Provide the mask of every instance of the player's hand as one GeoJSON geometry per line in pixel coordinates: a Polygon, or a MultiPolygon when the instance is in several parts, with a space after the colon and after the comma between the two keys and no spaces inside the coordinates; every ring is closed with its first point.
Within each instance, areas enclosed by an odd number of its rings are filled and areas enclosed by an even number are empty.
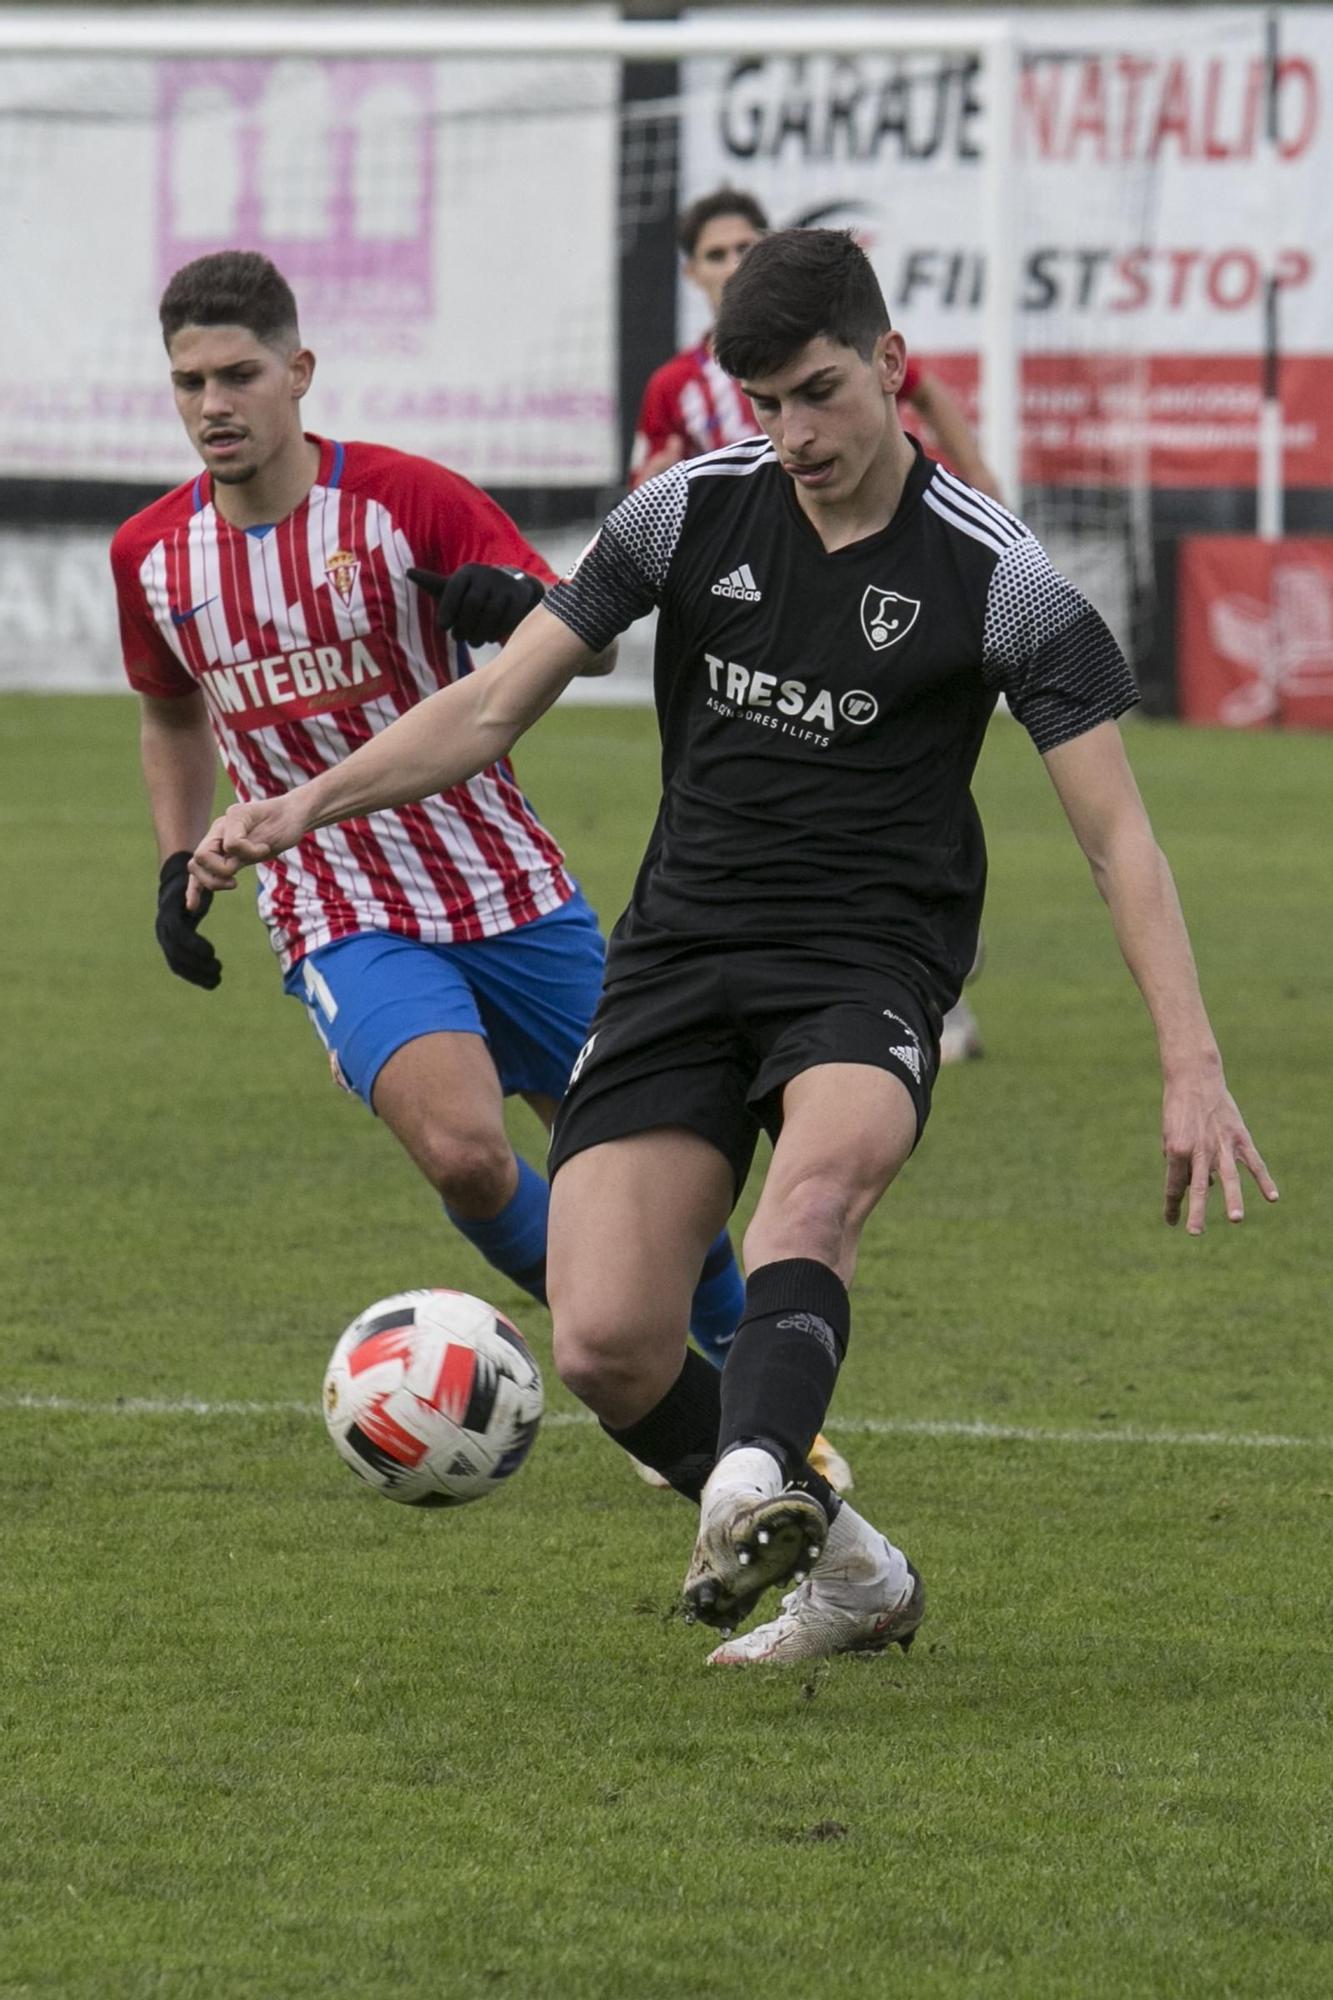
{"type": "Polygon", "coordinates": [[[190,902],[190,854],[184,849],[165,858],[160,869],[155,934],[171,971],[178,976],[208,991],[217,988],[222,976],[222,964],[211,941],[199,933],[198,927],[208,912],[212,898],[205,892],[190,902]]]}
{"type": "Polygon", "coordinates": [[[1227,1220],[1237,1224],[1244,1219],[1244,1206],[1239,1167],[1244,1165],[1269,1203],[1278,1201],[1278,1190],[1247,1129],[1236,1104],[1218,1076],[1216,1080],[1167,1083],[1163,1103],[1163,1148],[1166,1160],[1164,1220],[1173,1227],[1185,1213],[1187,1232],[1197,1236],[1204,1232],[1209,1188],[1215,1180],[1221,1185],[1227,1220]]]}
{"type": "Polygon", "coordinates": [[[519,570],[472,562],[447,575],[417,568],[408,568],[407,576],[435,600],[435,627],[472,646],[507,639],[527,614],[545,597],[545,587],[537,578],[519,570]]]}
{"type": "Polygon", "coordinates": [[[205,906],[213,892],[232,890],[242,868],[272,858],[296,844],[309,829],[296,793],[286,793],[272,799],[235,804],[214,822],[189,861],[189,908],[205,906]]]}

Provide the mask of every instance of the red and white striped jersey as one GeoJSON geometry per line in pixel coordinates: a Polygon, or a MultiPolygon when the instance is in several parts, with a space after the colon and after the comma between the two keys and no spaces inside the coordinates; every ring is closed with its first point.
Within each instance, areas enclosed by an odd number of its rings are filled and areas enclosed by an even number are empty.
{"type": "MultiPolygon", "coordinates": [[[[404,574],[410,565],[447,572],[471,561],[519,567],[550,583],[554,574],[490,497],[436,463],[387,448],[317,439],[321,464],[310,494],[288,517],[268,528],[236,529],[217,513],[205,473],[138,513],[117,532],[111,550],[127,676],[136,690],[162,699],[202,692],[223,761],[240,800],[274,796],[334,765],[425,697],[471,670],[467,648],[434,631],[430,602],[404,574]]],[[[425,801],[318,830],[260,871],[259,906],[285,970],[325,943],[366,930],[389,931],[434,942],[470,941],[506,932],[560,906],[574,891],[560,849],[535,816],[505,759],[456,789],[425,801]]]]}
{"type": "MultiPolygon", "coordinates": [[[[699,344],[674,356],[654,372],[645,388],[636,425],[629,480],[632,489],[643,476],[644,464],[674,439],[681,441],[683,458],[691,458],[762,433],[750,401],[713,356],[709,336],[699,344]]],[[[899,401],[912,401],[921,378],[918,365],[909,358],[899,401]]]]}

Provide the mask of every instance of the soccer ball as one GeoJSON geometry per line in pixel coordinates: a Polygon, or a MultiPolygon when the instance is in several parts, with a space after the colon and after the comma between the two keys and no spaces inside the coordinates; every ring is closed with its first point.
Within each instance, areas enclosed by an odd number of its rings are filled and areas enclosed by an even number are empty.
{"type": "Polygon", "coordinates": [[[518,1329],[490,1305],[470,1295],[445,1288],[404,1291],[371,1305],[347,1327],[335,1347],[323,1384],[325,1422],[337,1451],[366,1483],[389,1499],[415,1506],[456,1506],[491,1494],[523,1464],[535,1437],[543,1409],[542,1376],[518,1329]]]}

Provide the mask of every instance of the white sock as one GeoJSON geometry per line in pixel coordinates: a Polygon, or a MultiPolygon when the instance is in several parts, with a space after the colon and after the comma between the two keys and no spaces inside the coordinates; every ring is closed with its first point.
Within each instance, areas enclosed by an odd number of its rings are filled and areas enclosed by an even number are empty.
{"type": "Polygon", "coordinates": [[[813,1575],[821,1581],[850,1581],[859,1587],[872,1586],[895,1602],[905,1595],[911,1583],[905,1555],[844,1500],[830,1528],[823,1552],[813,1567],[813,1575]]]}
{"type": "Polygon", "coordinates": [[[711,1509],[721,1495],[755,1494],[765,1497],[774,1496],[783,1490],[785,1482],[781,1466],[772,1454],[758,1447],[738,1447],[724,1455],[716,1464],[707,1482],[702,1501],[703,1508],[711,1509]]]}

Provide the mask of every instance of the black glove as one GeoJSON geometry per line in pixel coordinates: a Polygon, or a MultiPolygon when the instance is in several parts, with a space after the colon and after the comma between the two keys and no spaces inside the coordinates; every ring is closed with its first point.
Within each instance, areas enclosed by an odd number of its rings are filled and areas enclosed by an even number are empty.
{"type": "Polygon", "coordinates": [[[545,596],[545,585],[524,571],[471,562],[448,575],[410,567],[406,575],[435,600],[435,628],[471,645],[504,640],[545,596]]]}
{"type": "Polygon", "coordinates": [[[202,891],[199,907],[190,911],[186,906],[190,851],[184,850],[171,854],[161,865],[155,933],[171,970],[180,977],[209,991],[219,986],[223,968],[212,943],[197,931],[213,900],[211,891],[202,891]]]}

